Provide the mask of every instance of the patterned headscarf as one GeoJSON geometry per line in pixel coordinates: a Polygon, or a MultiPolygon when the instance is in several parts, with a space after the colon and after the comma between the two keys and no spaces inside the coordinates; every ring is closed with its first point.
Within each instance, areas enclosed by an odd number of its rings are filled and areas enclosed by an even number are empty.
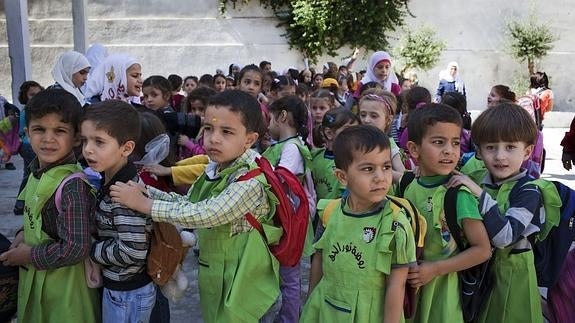
{"type": "Polygon", "coordinates": [[[127,69],[139,62],[134,58],[125,54],[114,54],[109,56],[98,66],[96,68],[87,83],[86,96],[90,98],[94,96],[100,96],[100,100],[103,101],[113,99],[118,99],[126,102],[129,101],[129,96],[127,92],[127,77],[126,73],[127,69]]]}

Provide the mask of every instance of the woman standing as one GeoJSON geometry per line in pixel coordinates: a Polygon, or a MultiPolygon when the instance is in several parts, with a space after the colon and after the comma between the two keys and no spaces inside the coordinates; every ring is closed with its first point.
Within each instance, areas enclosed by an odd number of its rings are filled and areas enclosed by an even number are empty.
{"type": "Polygon", "coordinates": [[[459,67],[457,62],[450,62],[447,66],[447,68],[439,73],[439,77],[440,81],[436,92],[435,99],[436,102],[441,102],[441,99],[444,93],[453,92],[457,92],[465,96],[466,96],[465,84],[460,76],[459,71],[459,67]]]}

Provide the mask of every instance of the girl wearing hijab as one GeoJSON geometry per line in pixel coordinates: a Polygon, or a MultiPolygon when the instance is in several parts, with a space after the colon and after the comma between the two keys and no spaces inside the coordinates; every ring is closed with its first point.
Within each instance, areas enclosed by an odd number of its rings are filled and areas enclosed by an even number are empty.
{"type": "Polygon", "coordinates": [[[114,54],[107,57],[94,71],[86,86],[86,95],[92,103],[106,100],[117,99],[127,102],[140,104],[139,96],[142,88],[142,79],[141,66],[136,59],[125,54],[114,54]]]}
{"type": "Polygon", "coordinates": [[[61,55],[58,59],[52,71],[53,78],[56,83],[48,88],[61,88],[74,95],[83,107],[87,102],[80,88],[83,86],[87,79],[90,71],[90,64],[88,60],[83,54],[74,51],[70,51],[61,55]]]}
{"type": "Polygon", "coordinates": [[[437,89],[435,98],[436,102],[441,102],[441,99],[444,93],[457,92],[465,96],[466,96],[465,85],[459,74],[459,68],[457,62],[450,62],[445,70],[442,70],[439,74],[440,81],[437,89]]]}
{"type": "MultiPolygon", "coordinates": [[[[365,75],[360,82],[363,85],[371,82],[375,82],[381,85],[384,90],[391,92],[397,96],[401,90],[398,79],[393,71],[392,60],[391,56],[386,51],[378,51],[371,56],[368,63],[368,68],[365,75]]],[[[358,89],[354,95],[357,99],[359,96],[359,85],[358,89]]]]}

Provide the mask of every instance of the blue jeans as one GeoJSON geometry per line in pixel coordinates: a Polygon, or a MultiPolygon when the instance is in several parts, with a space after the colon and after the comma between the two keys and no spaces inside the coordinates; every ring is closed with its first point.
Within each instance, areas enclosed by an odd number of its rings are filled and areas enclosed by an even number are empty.
{"type": "Polygon", "coordinates": [[[149,322],[151,313],[156,300],[156,285],[152,282],[142,287],[129,291],[117,291],[104,288],[102,304],[102,323],[145,323],[149,322]]]}

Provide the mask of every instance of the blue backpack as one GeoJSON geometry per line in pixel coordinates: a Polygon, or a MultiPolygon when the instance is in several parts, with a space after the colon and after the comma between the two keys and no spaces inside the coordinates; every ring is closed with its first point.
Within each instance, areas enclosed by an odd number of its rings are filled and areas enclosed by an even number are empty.
{"type": "MultiPolygon", "coordinates": [[[[558,280],[561,269],[575,237],[575,191],[567,186],[559,182],[538,179],[531,181],[524,181],[523,184],[529,183],[534,184],[540,189],[543,197],[543,204],[545,211],[545,221],[539,233],[533,235],[528,238],[532,245],[534,256],[535,267],[539,286],[549,288],[555,285],[558,280]]],[[[512,190],[522,186],[516,184],[512,190]]]]}

